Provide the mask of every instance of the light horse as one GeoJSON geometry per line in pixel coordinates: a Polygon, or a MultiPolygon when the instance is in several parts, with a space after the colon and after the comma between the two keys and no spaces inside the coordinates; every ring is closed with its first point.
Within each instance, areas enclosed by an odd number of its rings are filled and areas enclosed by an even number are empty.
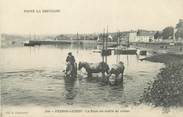
{"type": "Polygon", "coordinates": [[[79,70],[83,69],[81,68],[85,68],[85,69],[87,73],[88,77],[92,77],[92,73],[107,73],[108,75],[109,71],[109,67],[108,64],[104,62],[96,63],[91,63],[83,62],[79,62],[78,69],[79,70]]]}
{"type": "Polygon", "coordinates": [[[123,82],[123,76],[125,67],[123,62],[120,61],[118,64],[113,64],[109,72],[109,82],[111,85],[115,85],[115,84],[123,82]]]}
{"type": "Polygon", "coordinates": [[[66,78],[76,78],[77,76],[77,65],[78,64],[74,63],[74,67],[69,61],[66,66],[65,74],[66,78]]]}

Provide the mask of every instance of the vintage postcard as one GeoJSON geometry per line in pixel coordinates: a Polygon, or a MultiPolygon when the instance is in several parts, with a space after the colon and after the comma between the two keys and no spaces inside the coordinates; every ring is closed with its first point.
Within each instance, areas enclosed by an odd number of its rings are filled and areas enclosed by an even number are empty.
{"type": "Polygon", "coordinates": [[[183,0],[0,0],[0,57],[1,107],[1,117],[35,117],[88,116],[86,117],[97,116],[144,117],[183,117],[183,12],[183,0]]]}

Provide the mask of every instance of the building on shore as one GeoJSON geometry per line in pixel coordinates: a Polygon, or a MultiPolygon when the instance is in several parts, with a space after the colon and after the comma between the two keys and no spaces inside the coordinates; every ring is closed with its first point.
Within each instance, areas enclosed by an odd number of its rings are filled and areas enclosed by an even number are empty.
{"type": "Polygon", "coordinates": [[[154,40],[154,32],[147,31],[143,30],[139,30],[137,31],[130,31],[129,34],[129,42],[153,42],[154,40]]]}

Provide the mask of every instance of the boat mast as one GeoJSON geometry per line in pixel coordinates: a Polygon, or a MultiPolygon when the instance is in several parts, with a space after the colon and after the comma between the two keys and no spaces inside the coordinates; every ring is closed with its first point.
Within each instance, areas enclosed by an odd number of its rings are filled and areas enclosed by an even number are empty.
{"type": "MultiPolygon", "coordinates": [[[[117,51],[118,51],[119,51],[119,47],[120,43],[119,41],[120,31],[118,31],[117,34],[117,51]]],[[[118,52],[117,52],[116,63],[118,63],[120,59],[120,54],[118,54],[118,52]]]]}
{"type": "MultiPolygon", "coordinates": [[[[104,45],[105,47],[104,43],[105,33],[105,28],[104,28],[102,36],[102,52],[103,53],[105,48],[104,45]]],[[[102,62],[104,62],[104,56],[102,53],[102,58],[102,62]]]]}
{"type": "MultiPolygon", "coordinates": [[[[105,41],[106,45],[105,43],[106,47],[105,45],[105,50],[107,53],[108,40],[108,25],[107,27],[107,31],[105,37],[105,41]]],[[[107,64],[107,56],[105,56],[105,61],[107,64]]]]}

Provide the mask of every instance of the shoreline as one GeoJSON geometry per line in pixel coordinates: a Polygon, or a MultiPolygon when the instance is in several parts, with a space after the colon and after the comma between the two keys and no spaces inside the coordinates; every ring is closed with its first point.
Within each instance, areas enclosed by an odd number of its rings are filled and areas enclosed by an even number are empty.
{"type": "Polygon", "coordinates": [[[141,59],[139,60],[143,61],[144,60],[153,62],[157,62],[166,64],[171,63],[179,62],[183,61],[183,55],[173,54],[167,53],[163,53],[165,54],[156,54],[152,56],[141,59]]]}
{"type": "Polygon", "coordinates": [[[168,108],[174,106],[179,107],[183,107],[183,97],[182,99],[183,93],[183,88],[182,90],[183,84],[183,55],[179,55],[166,53],[167,54],[157,54],[153,56],[142,59],[140,60],[145,60],[153,62],[157,62],[164,63],[165,65],[165,67],[161,69],[157,76],[156,76],[154,81],[150,83],[147,89],[145,89],[144,94],[141,101],[143,102],[152,104],[156,106],[157,107],[162,106],[166,108],[168,108]]]}

